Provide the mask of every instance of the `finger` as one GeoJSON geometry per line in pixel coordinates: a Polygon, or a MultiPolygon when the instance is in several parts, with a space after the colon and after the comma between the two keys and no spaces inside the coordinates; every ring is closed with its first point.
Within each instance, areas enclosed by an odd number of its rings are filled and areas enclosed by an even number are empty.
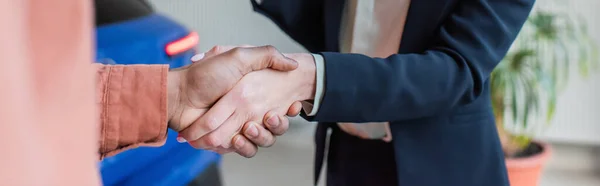
{"type": "Polygon", "coordinates": [[[302,108],[302,103],[298,101],[297,101],[292,104],[292,105],[288,110],[286,115],[292,117],[297,116],[300,112],[302,108]]]}
{"type": "Polygon", "coordinates": [[[294,60],[286,57],[278,51],[275,47],[271,46],[260,46],[262,47],[240,48],[234,48],[227,52],[239,60],[235,60],[238,64],[240,72],[244,75],[250,72],[264,69],[269,68],[282,71],[288,71],[296,69],[298,67],[298,63],[294,60]]]}
{"type": "Polygon", "coordinates": [[[236,151],[235,150],[231,148],[230,148],[216,147],[218,148],[208,149],[206,150],[212,151],[214,152],[222,155],[225,154],[232,152],[236,151]]]}
{"type": "Polygon", "coordinates": [[[190,142],[190,146],[191,145],[196,148],[202,148],[200,149],[209,148],[222,147],[227,148],[231,147],[231,140],[236,133],[241,129],[243,124],[245,120],[241,115],[234,112],[223,124],[213,131],[205,135],[194,141],[190,142]]]}
{"type": "Polygon", "coordinates": [[[244,157],[249,158],[255,156],[258,150],[257,146],[252,143],[242,135],[235,135],[233,139],[233,147],[235,150],[235,152],[244,157]]]}
{"type": "Polygon", "coordinates": [[[298,67],[298,63],[294,60],[290,58],[286,57],[281,53],[274,47],[270,45],[258,47],[251,48],[247,48],[251,50],[253,49],[260,52],[265,53],[263,54],[267,57],[263,59],[263,63],[267,63],[265,64],[260,64],[260,63],[253,68],[255,70],[260,70],[268,67],[276,70],[285,71],[289,71],[294,70],[298,67]]]}
{"type": "Polygon", "coordinates": [[[275,142],[275,136],[269,131],[255,122],[250,121],[245,124],[243,129],[242,129],[244,136],[248,139],[253,143],[261,147],[268,147],[272,146],[275,142]]]}
{"type": "Polygon", "coordinates": [[[278,136],[283,134],[288,130],[289,126],[289,120],[285,117],[280,115],[273,111],[269,111],[266,115],[265,113],[264,121],[266,128],[273,133],[273,134],[278,136]]]}
{"type": "Polygon", "coordinates": [[[194,141],[217,129],[231,116],[232,116],[235,110],[235,104],[228,104],[228,102],[219,101],[210,109],[203,115],[197,120],[189,126],[180,132],[181,137],[188,141],[194,141]]]}

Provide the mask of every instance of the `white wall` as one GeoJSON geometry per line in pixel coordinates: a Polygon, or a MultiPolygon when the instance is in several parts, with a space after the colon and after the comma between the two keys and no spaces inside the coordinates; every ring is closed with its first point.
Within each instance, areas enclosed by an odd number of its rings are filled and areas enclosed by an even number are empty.
{"type": "MultiPolygon", "coordinates": [[[[252,11],[249,0],[151,0],[158,10],[167,14],[187,25],[198,32],[200,36],[200,42],[199,49],[206,50],[215,45],[227,45],[246,44],[259,45],[270,44],[275,46],[284,52],[298,52],[304,50],[286,36],[273,24],[265,18],[252,11]]],[[[555,118],[550,126],[540,137],[544,139],[565,142],[600,144],[600,69],[585,80],[574,75],[566,90],[559,98],[558,105],[555,118]]],[[[553,5],[555,7],[568,9],[586,16],[589,20],[590,33],[600,42],[600,22],[596,20],[600,15],[597,10],[600,6],[600,0],[572,0],[562,5],[553,5]]],[[[549,0],[538,0],[538,3],[547,4],[549,0]]]]}
{"type": "MultiPolygon", "coordinates": [[[[600,69],[593,71],[589,77],[585,78],[576,75],[575,67],[572,67],[573,71],[569,84],[559,98],[555,117],[548,129],[542,133],[541,138],[554,141],[583,143],[600,145],[600,69]]],[[[600,7],[600,1],[596,0],[578,0],[562,1],[565,3],[548,3],[557,0],[539,0],[540,5],[546,6],[553,9],[566,9],[571,13],[575,13],[585,17],[588,21],[589,33],[596,42],[600,41],[600,21],[598,21],[600,14],[598,10],[600,7]]]]}

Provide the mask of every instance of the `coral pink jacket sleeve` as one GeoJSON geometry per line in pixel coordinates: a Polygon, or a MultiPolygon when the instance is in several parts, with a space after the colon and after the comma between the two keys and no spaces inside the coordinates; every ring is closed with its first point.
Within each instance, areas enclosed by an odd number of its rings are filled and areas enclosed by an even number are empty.
{"type": "Polygon", "coordinates": [[[112,155],[121,151],[139,146],[159,146],[164,144],[167,132],[167,102],[166,78],[168,70],[168,65],[103,65],[95,64],[97,72],[96,89],[96,100],[100,115],[100,127],[99,150],[100,156],[112,155]]]}

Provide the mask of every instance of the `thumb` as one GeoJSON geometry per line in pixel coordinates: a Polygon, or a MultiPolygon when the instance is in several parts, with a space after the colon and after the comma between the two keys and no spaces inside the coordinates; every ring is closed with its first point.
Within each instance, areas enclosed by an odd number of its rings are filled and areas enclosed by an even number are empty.
{"type": "Polygon", "coordinates": [[[240,65],[243,67],[242,71],[248,73],[252,71],[256,71],[261,70],[268,68],[281,71],[289,71],[294,70],[298,67],[298,63],[294,60],[285,56],[281,53],[273,46],[268,45],[266,46],[255,47],[245,48],[241,48],[233,49],[233,54],[238,56],[238,61],[245,64],[240,65]]]}

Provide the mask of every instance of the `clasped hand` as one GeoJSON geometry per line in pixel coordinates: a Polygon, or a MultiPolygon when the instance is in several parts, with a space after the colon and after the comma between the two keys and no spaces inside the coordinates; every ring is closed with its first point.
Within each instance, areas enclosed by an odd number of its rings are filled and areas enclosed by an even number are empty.
{"type": "Polygon", "coordinates": [[[168,99],[169,127],[181,133],[177,141],[187,141],[192,147],[223,153],[235,152],[245,157],[253,157],[257,151],[257,146],[267,147],[275,143],[275,136],[281,135],[287,131],[290,122],[285,115],[294,116],[298,114],[302,106],[299,101],[310,100],[314,95],[315,71],[314,62],[311,54],[293,54],[283,55],[272,46],[254,47],[247,46],[243,47],[215,47],[211,50],[201,59],[188,66],[170,71],[168,77],[168,99]]]}

